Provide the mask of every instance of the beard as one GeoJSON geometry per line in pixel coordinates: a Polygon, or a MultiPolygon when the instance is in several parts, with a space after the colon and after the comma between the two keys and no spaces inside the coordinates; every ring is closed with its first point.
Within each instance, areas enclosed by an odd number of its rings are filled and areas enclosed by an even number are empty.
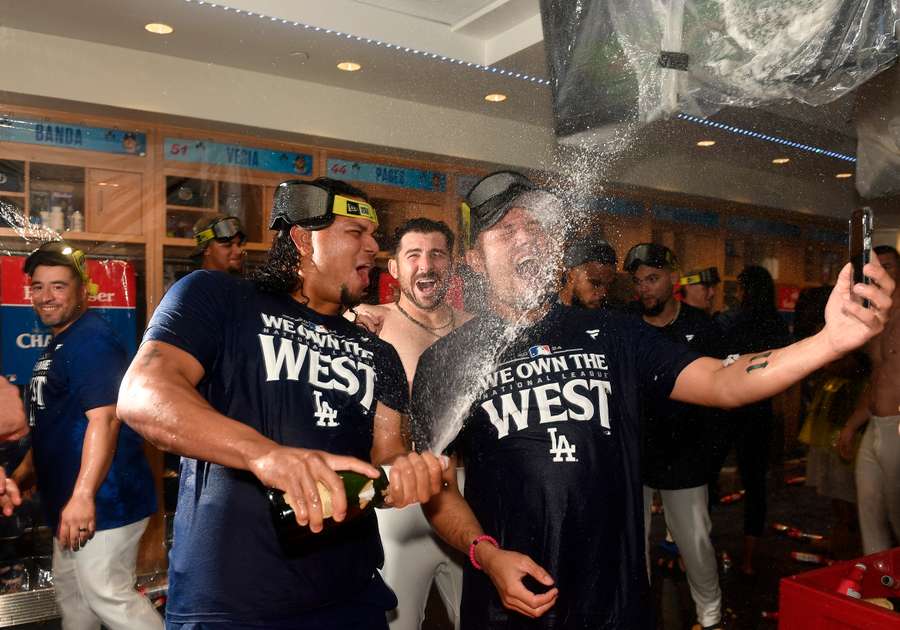
{"type": "Polygon", "coordinates": [[[348,288],[346,284],[342,284],[340,288],[340,302],[342,306],[349,309],[358,306],[362,301],[362,295],[353,295],[348,288]]]}
{"type": "Polygon", "coordinates": [[[640,301],[642,312],[645,316],[653,317],[658,315],[665,309],[666,302],[660,300],[656,300],[652,306],[647,306],[645,302],[642,300],[640,301]]]}
{"type": "Polygon", "coordinates": [[[432,272],[428,272],[411,279],[409,283],[405,283],[401,282],[401,293],[408,299],[418,308],[425,311],[431,311],[435,310],[443,304],[447,293],[449,289],[449,282],[447,278],[443,278],[432,272]],[[432,304],[423,303],[416,297],[414,287],[419,280],[433,280],[435,285],[432,304]]]}

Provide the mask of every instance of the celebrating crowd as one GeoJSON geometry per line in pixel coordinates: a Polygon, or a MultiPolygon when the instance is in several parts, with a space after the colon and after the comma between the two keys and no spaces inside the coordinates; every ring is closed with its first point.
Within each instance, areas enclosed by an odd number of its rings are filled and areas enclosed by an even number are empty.
{"type": "Polygon", "coordinates": [[[466,196],[472,227],[464,263],[481,281],[483,297],[474,316],[451,304],[448,291],[454,273],[454,234],[444,223],[414,217],[394,233],[387,270],[400,285],[393,304],[362,305],[377,255],[377,212],[362,190],[336,180],[288,181],[277,187],[270,228],[276,232],[266,263],[242,279],[244,229],[234,217],[214,216],[195,226],[199,270],[176,282],[157,307],[131,364],[100,317],[84,310],[91,284],[81,253],[62,242],[41,246],[25,262],[36,313],[55,336],[35,368],[22,408],[15,389],[0,381],[0,433],[14,439],[32,426],[32,451],[0,489],[5,515],[20,502],[19,489],[37,480],[47,521],[56,531],[53,565],[65,628],[152,628],[163,623],[133,586],[138,541],[156,502],[140,438],[182,458],[165,625],[176,630],[419,628],[433,579],[455,626],[466,629],[632,629],[653,627],[647,548],[653,494],[660,493],[667,528],[682,557],[700,626],[722,628],[723,612],[709,506],[724,456],[735,445],[746,496],[743,571],[754,572],[753,554],[766,519],[766,456],[772,430],[772,397],[867,346],[873,367],[870,382],[839,436],[843,453],[849,456],[855,434],[867,424],[857,460],[860,511],[866,552],[886,548],[900,532],[900,465],[894,295],[898,253],[884,248],[863,269],[870,283],[854,285],[849,264],[818,309],[823,322],[793,343],[774,306],[773,278],[761,267],[747,267],[739,277],[738,307],[713,317],[712,309],[719,278],[716,268],[682,272],[674,253],[660,243],[637,244],[621,259],[638,301],[621,305],[612,294],[620,258],[611,245],[590,234],[576,233],[564,246],[553,237],[568,209],[560,197],[518,173],[502,170],[482,178],[466,196]],[[340,470],[377,478],[380,466],[389,471],[388,507],[352,520],[340,470]],[[301,552],[284,548],[270,516],[267,489],[284,491],[300,525],[315,533],[301,552]]]}

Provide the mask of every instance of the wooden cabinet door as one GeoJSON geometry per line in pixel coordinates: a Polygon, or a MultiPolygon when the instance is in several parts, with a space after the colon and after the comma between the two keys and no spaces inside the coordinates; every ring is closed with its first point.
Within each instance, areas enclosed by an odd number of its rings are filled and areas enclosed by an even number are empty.
{"type": "Polygon", "coordinates": [[[86,231],[94,233],[130,234],[142,234],[141,222],[143,206],[143,176],[139,173],[93,169],[89,169],[87,202],[86,231]]]}

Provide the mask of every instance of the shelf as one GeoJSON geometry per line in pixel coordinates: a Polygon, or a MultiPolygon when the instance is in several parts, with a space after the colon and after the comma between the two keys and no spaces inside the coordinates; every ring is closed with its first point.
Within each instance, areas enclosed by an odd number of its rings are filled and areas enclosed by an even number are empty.
{"type": "Polygon", "coordinates": [[[166,208],[167,212],[171,211],[199,213],[206,214],[213,214],[218,212],[213,208],[175,205],[167,204],[166,208]]]}
{"type": "MultiPolygon", "coordinates": [[[[169,247],[188,248],[192,249],[195,247],[195,243],[194,239],[173,237],[163,237],[163,245],[169,247]]],[[[270,245],[265,243],[255,243],[249,242],[244,245],[246,250],[253,251],[267,251],[270,249],[270,245]]]]}
{"type": "Polygon", "coordinates": [[[8,197],[25,198],[26,194],[24,192],[20,192],[4,191],[0,190],[0,197],[8,197]]]}

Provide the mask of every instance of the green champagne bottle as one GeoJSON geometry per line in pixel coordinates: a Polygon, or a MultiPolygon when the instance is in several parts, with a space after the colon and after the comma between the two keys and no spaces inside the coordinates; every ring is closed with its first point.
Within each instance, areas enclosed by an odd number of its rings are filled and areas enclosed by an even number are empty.
{"type": "MultiPolygon", "coordinates": [[[[354,520],[376,508],[384,507],[389,489],[389,482],[385,469],[378,467],[381,476],[374,479],[352,471],[338,471],[338,476],[342,479],[347,499],[347,514],[341,523],[334,521],[331,491],[324,485],[317,482],[323,516],[323,532],[329,529],[354,520]]],[[[282,491],[270,488],[267,493],[270,510],[277,534],[283,546],[289,547],[294,543],[299,542],[314,534],[307,526],[301,526],[297,523],[292,499],[282,491]]]]}

